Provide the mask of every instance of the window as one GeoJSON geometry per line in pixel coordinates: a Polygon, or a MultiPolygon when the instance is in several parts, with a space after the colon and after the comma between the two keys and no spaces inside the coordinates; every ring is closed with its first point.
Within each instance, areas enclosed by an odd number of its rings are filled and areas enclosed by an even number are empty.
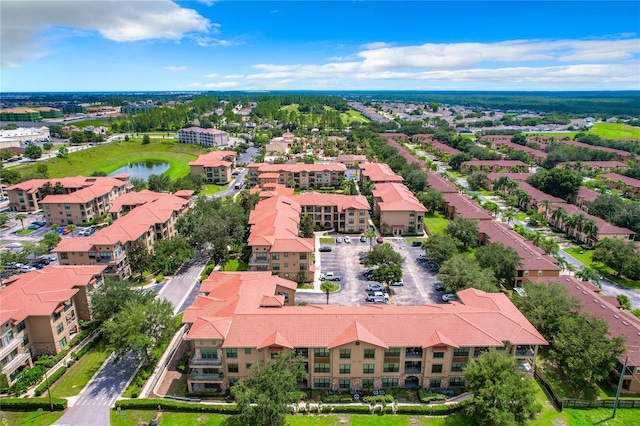
{"type": "Polygon", "coordinates": [[[215,368],[203,368],[203,374],[219,374],[219,369],[215,368]]]}
{"type": "Polygon", "coordinates": [[[61,260],[62,259],[68,259],[68,254],[66,253],[60,253],[61,260]]]}
{"type": "Polygon", "coordinates": [[[350,380],[348,379],[339,379],[339,388],[342,389],[350,389],[350,380]]]}
{"type": "Polygon", "coordinates": [[[61,322],[56,328],[57,334],[59,334],[63,332],[64,328],[63,324],[61,322]]]}
{"type": "Polygon", "coordinates": [[[314,363],[314,372],[317,373],[329,373],[330,371],[330,364],[328,363],[314,363]]]}
{"type": "Polygon", "coordinates": [[[314,378],[314,387],[317,388],[329,388],[330,386],[330,378],[314,378]]]}
{"type": "Polygon", "coordinates": [[[383,378],[382,381],[382,386],[384,387],[393,388],[397,388],[398,386],[398,379],[396,378],[383,378]]]}
{"type": "Polygon", "coordinates": [[[300,263],[300,270],[307,270],[307,264],[303,263],[300,263]]]}
{"type": "Polygon", "coordinates": [[[63,337],[59,342],[60,348],[64,348],[67,344],[67,340],[66,337],[63,337]]]}
{"type": "Polygon", "coordinates": [[[364,349],[364,359],[375,359],[375,349],[364,349]]]}
{"type": "Polygon", "coordinates": [[[399,372],[399,363],[384,363],[383,367],[383,371],[386,372],[399,372]]]}
{"type": "Polygon", "coordinates": [[[250,355],[252,351],[252,349],[250,348],[246,348],[245,347],[244,352],[246,355],[250,355]]]}
{"type": "Polygon", "coordinates": [[[328,349],[324,348],[314,348],[314,357],[329,357],[330,355],[330,353],[328,349]]]}
{"type": "Polygon", "coordinates": [[[238,373],[239,369],[239,368],[238,364],[234,363],[230,364],[227,364],[228,372],[231,373],[238,373]]]}
{"type": "Polygon", "coordinates": [[[374,364],[363,364],[363,374],[374,374],[374,364]]]}
{"type": "Polygon", "coordinates": [[[455,348],[453,352],[453,356],[456,357],[467,357],[469,354],[469,348],[467,347],[462,347],[460,348],[455,348]]]}
{"type": "Polygon", "coordinates": [[[461,362],[453,362],[451,366],[451,371],[454,372],[462,372],[467,363],[461,362]]]}
{"type": "Polygon", "coordinates": [[[464,377],[451,377],[449,381],[449,386],[454,387],[461,387],[465,385],[465,382],[464,377]]]}
{"type": "Polygon", "coordinates": [[[441,373],[443,368],[442,364],[433,364],[432,366],[431,373],[441,373]]]}
{"type": "Polygon", "coordinates": [[[250,369],[252,365],[251,363],[247,363],[245,366],[248,371],[250,369]]]}
{"type": "Polygon", "coordinates": [[[271,257],[273,261],[274,260],[279,260],[280,256],[279,257],[279,253],[272,253],[271,257]]]}
{"type": "Polygon", "coordinates": [[[339,366],[340,374],[350,374],[350,369],[351,365],[349,364],[340,364],[339,366]]]}
{"type": "Polygon", "coordinates": [[[53,321],[55,322],[59,320],[61,318],[61,314],[58,312],[59,313],[54,313],[53,317],[53,321]]]}
{"type": "Polygon", "coordinates": [[[24,321],[21,321],[21,322],[17,324],[17,331],[20,332],[26,328],[26,325],[24,321]]]}
{"type": "Polygon", "coordinates": [[[29,339],[27,334],[24,334],[23,336],[22,347],[26,346],[29,342],[29,339]]]}
{"type": "Polygon", "coordinates": [[[388,348],[390,349],[385,349],[384,356],[387,357],[399,357],[400,355],[400,348],[388,348]]]}
{"type": "Polygon", "coordinates": [[[340,349],[340,359],[350,359],[351,349],[340,349]]]}
{"type": "Polygon", "coordinates": [[[237,349],[235,348],[227,348],[226,351],[226,357],[229,358],[237,358],[237,349]]]}
{"type": "Polygon", "coordinates": [[[307,258],[307,253],[300,253],[299,256],[300,254],[300,259],[302,260],[306,260],[307,258]]]}
{"type": "Polygon", "coordinates": [[[276,271],[280,270],[280,264],[278,263],[273,263],[272,266],[272,270],[276,271]]]}
{"type": "Polygon", "coordinates": [[[440,388],[442,380],[440,379],[430,379],[429,383],[429,387],[432,388],[440,388]]]}
{"type": "Polygon", "coordinates": [[[444,352],[434,352],[433,354],[433,358],[444,358],[444,352]]]}
{"type": "Polygon", "coordinates": [[[212,348],[201,348],[200,351],[201,355],[201,359],[218,359],[217,350],[212,348]]]}
{"type": "Polygon", "coordinates": [[[364,389],[368,389],[373,388],[374,383],[374,379],[362,379],[362,384],[364,389]]]}
{"type": "MultiPolygon", "coordinates": [[[[229,384],[231,387],[235,385],[239,380],[239,378],[229,378],[229,384]]],[[[208,383],[205,383],[205,388],[207,384],[208,386],[208,383]]],[[[219,388],[216,388],[216,390],[219,390],[219,388]]],[[[214,385],[216,384],[211,384],[214,385]]]]}

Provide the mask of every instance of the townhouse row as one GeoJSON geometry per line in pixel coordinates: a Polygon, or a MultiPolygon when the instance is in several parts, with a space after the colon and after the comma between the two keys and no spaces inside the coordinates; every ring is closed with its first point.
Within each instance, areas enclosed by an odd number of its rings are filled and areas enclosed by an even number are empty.
{"type": "Polygon", "coordinates": [[[470,288],[459,293],[461,302],[444,305],[400,306],[348,306],[328,305],[295,306],[295,283],[272,275],[268,272],[248,272],[232,273],[214,272],[202,284],[200,296],[185,311],[182,321],[190,326],[186,337],[191,349],[187,385],[190,392],[224,391],[247,375],[252,365],[258,362],[267,362],[282,351],[293,350],[302,357],[307,376],[299,385],[304,388],[339,391],[390,388],[426,388],[434,390],[460,388],[465,386],[463,371],[468,362],[491,348],[513,355],[524,371],[531,371],[539,346],[548,344],[504,294],[490,294],[470,288]]]}
{"type": "Polygon", "coordinates": [[[35,360],[42,355],[55,355],[65,349],[80,329],[80,321],[91,321],[90,298],[93,291],[102,284],[102,274],[107,266],[103,265],[94,266],[48,266],[42,269],[12,277],[4,282],[0,292],[0,363],[2,374],[10,385],[14,383],[18,375],[24,368],[33,367],[35,360]]]}
{"type": "Polygon", "coordinates": [[[280,164],[252,163],[247,165],[247,178],[250,186],[258,185],[262,187],[266,184],[278,184],[303,189],[338,186],[345,179],[346,167],[344,164],[335,163],[321,164],[306,164],[302,163],[290,164],[280,164]]]}

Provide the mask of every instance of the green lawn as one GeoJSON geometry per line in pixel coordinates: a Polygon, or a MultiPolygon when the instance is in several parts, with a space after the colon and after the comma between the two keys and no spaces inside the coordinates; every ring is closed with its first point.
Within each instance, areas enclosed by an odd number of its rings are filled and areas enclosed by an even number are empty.
{"type": "Polygon", "coordinates": [[[223,271],[247,271],[249,266],[245,263],[236,259],[231,259],[220,269],[223,271]]]}
{"type": "Polygon", "coordinates": [[[101,340],[87,353],[69,368],[65,374],[51,387],[51,393],[53,397],[65,397],[77,395],[106,360],[112,352],[107,346],[106,341],[101,340]]]}
{"type": "Polygon", "coordinates": [[[321,245],[322,244],[333,244],[335,243],[335,239],[331,237],[322,237],[319,240],[321,245]]]}
{"type": "Polygon", "coordinates": [[[350,125],[354,122],[361,123],[367,123],[370,121],[359,112],[351,109],[346,112],[340,113],[341,119],[345,125],[350,125]]]}
{"type": "Polygon", "coordinates": [[[474,192],[476,192],[486,197],[487,196],[494,196],[495,194],[495,192],[490,190],[482,189],[480,190],[474,192]]]}
{"type": "Polygon", "coordinates": [[[618,409],[616,413],[616,419],[611,419],[612,409],[592,409],[588,410],[574,409],[564,409],[563,414],[567,415],[568,425],[581,425],[618,426],[635,426],[640,425],[640,412],[636,409],[618,409]]]}
{"type": "Polygon", "coordinates": [[[62,411],[52,412],[45,412],[47,411],[40,412],[36,411],[26,412],[0,411],[0,425],[25,426],[48,426],[53,424],[65,413],[62,411]]]}
{"type": "Polygon", "coordinates": [[[438,212],[433,213],[425,214],[424,221],[425,226],[429,234],[442,233],[449,223],[449,219],[448,219],[438,212]]]}
{"type": "MultiPolygon", "coordinates": [[[[195,145],[177,143],[173,140],[153,139],[146,145],[141,145],[141,140],[132,138],[129,142],[122,141],[104,144],[77,152],[71,153],[65,158],[53,158],[45,162],[48,166],[48,173],[51,178],[81,175],[88,176],[97,171],[101,171],[108,174],[127,164],[145,161],[158,161],[170,163],[170,167],[166,173],[173,179],[188,175],[190,171],[188,163],[196,159],[198,155],[207,152],[205,148],[195,145]]],[[[35,164],[16,168],[23,175],[35,172],[35,164]]]]}
{"type": "Polygon", "coordinates": [[[22,230],[16,232],[16,234],[22,236],[27,235],[33,232],[35,230],[31,229],[27,229],[29,228],[22,230]]]}
{"type": "Polygon", "coordinates": [[[522,222],[523,221],[528,217],[528,214],[526,213],[519,213],[514,215],[514,217],[518,220],[522,222]]]}
{"type": "Polygon", "coordinates": [[[227,190],[229,187],[229,185],[205,184],[207,185],[203,185],[202,191],[198,194],[203,195],[213,194],[215,193],[227,190]]]}
{"type": "Polygon", "coordinates": [[[593,127],[588,131],[603,138],[610,139],[640,138],[640,127],[631,126],[624,123],[595,123],[593,127]]]}
{"type": "Polygon", "coordinates": [[[585,265],[596,270],[603,276],[609,280],[617,283],[621,285],[637,289],[640,289],[640,282],[623,277],[617,277],[612,269],[605,266],[599,262],[593,262],[592,257],[595,250],[584,250],[578,247],[569,248],[563,249],[564,251],[585,265]]]}

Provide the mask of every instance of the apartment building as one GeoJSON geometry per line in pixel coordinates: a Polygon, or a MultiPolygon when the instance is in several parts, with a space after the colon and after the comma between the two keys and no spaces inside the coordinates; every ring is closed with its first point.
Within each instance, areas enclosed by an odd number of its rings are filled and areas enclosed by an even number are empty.
{"type": "Polygon", "coordinates": [[[80,238],[64,238],[53,251],[57,253],[61,265],[107,265],[104,273],[118,279],[124,278],[130,274],[130,269],[126,257],[127,251],[131,243],[137,240],[143,242],[148,251],[152,251],[154,242],[164,239],[172,238],[176,235],[175,224],[179,218],[192,206],[192,202],[187,195],[185,198],[170,194],[154,193],[150,191],[143,191],[139,193],[131,193],[122,197],[114,207],[113,216],[117,219],[91,236],[80,238]]]}
{"type": "Polygon", "coordinates": [[[201,288],[202,293],[184,313],[183,320],[190,327],[185,339],[190,343],[193,354],[189,361],[188,388],[190,392],[201,392],[225,390],[247,375],[251,366],[257,362],[267,362],[283,350],[294,350],[303,357],[307,376],[301,386],[305,388],[348,391],[352,389],[409,388],[423,387],[437,391],[464,387],[464,368],[470,360],[491,348],[511,354],[525,370],[529,371],[534,364],[539,346],[548,344],[504,294],[467,289],[457,293],[461,301],[443,305],[400,306],[394,305],[359,306],[317,305],[307,306],[286,306],[286,293],[291,302],[296,283],[289,283],[266,272],[259,275],[250,272],[228,273],[214,272],[201,288]]]}
{"type": "MultiPolygon", "coordinates": [[[[523,191],[528,195],[528,198],[521,200],[520,208],[525,211],[532,209],[539,213],[544,214],[547,208],[547,205],[553,205],[564,204],[565,200],[548,194],[534,187],[523,180],[523,181],[518,182],[518,188],[523,191]]],[[[506,197],[514,192],[508,188],[504,188],[503,191],[506,197]]]]}
{"type": "Polygon", "coordinates": [[[502,177],[506,177],[514,181],[519,183],[526,180],[526,179],[533,174],[526,172],[520,173],[487,173],[487,180],[486,187],[489,191],[493,189],[493,185],[496,180],[502,177]]]}
{"type": "Polygon", "coordinates": [[[625,240],[634,240],[635,232],[625,228],[614,225],[598,217],[589,214],[575,205],[566,203],[553,205],[545,213],[545,218],[551,226],[557,228],[575,238],[580,242],[592,245],[596,245],[600,241],[605,238],[615,238],[625,240]],[[572,220],[573,216],[581,219],[581,221],[572,220]],[[595,226],[586,226],[587,223],[594,224],[595,226]]]}
{"type": "Polygon", "coordinates": [[[507,153],[514,151],[520,151],[524,152],[528,154],[531,161],[537,163],[535,164],[541,165],[547,157],[547,153],[543,151],[535,149],[530,147],[517,144],[507,140],[493,140],[492,143],[492,148],[503,151],[507,153]]]}
{"type": "Polygon", "coordinates": [[[467,219],[472,219],[480,221],[491,221],[492,217],[490,213],[477,204],[474,200],[465,194],[457,193],[448,193],[443,195],[445,201],[442,209],[445,216],[450,219],[454,219],[459,217],[467,219]]]}
{"type": "Polygon", "coordinates": [[[573,204],[579,207],[583,210],[588,212],[588,203],[595,201],[601,194],[595,191],[585,187],[581,186],[573,200],[573,204]]]}
{"type": "Polygon", "coordinates": [[[27,108],[23,107],[17,107],[15,108],[6,108],[0,109],[0,121],[28,121],[32,122],[41,121],[46,118],[60,118],[64,116],[59,109],[47,107],[31,107],[27,108]]]}
{"type": "Polygon", "coordinates": [[[470,160],[472,161],[462,162],[460,170],[463,173],[472,173],[473,171],[500,172],[506,173],[509,172],[524,172],[528,171],[528,165],[518,160],[470,160]]]}
{"type": "Polygon", "coordinates": [[[236,151],[213,151],[208,153],[200,155],[197,160],[189,163],[191,176],[199,177],[204,176],[207,183],[226,183],[232,180],[232,172],[236,166],[236,151]]]}
{"type": "Polygon", "coordinates": [[[33,212],[43,209],[49,224],[57,223],[62,225],[85,222],[108,211],[111,202],[120,196],[132,190],[132,186],[129,180],[130,174],[120,174],[112,177],[87,177],[81,176],[52,179],[33,179],[10,186],[5,190],[9,199],[9,207],[10,211],[27,212],[33,212]],[[42,204],[45,197],[51,197],[47,203],[42,204]]]}
{"type": "Polygon", "coordinates": [[[337,158],[337,162],[344,164],[348,167],[354,167],[358,166],[367,162],[367,158],[366,155],[346,154],[339,154],[337,158]]]}
{"type": "Polygon", "coordinates": [[[640,195],[640,180],[636,179],[626,176],[615,173],[609,173],[599,176],[604,179],[610,189],[616,189],[622,192],[623,196],[630,198],[638,198],[640,195]]]}
{"type": "Polygon", "coordinates": [[[251,163],[247,165],[249,184],[252,186],[257,184],[274,183],[291,186],[302,189],[307,189],[311,187],[323,187],[338,186],[345,177],[346,165],[338,163],[320,164],[306,164],[302,163],[288,164],[251,163]],[[267,179],[261,177],[265,173],[270,177],[267,179]]]}
{"type": "Polygon", "coordinates": [[[228,133],[217,129],[205,129],[197,127],[190,127],[188,128],[180,129],[178,132],[178,139],[180,143],[184,143],[193,144],[210,147],[230,146],[228,133]]]}
{"type": "Polygon", "coordinates": [[[545,277],[529,277],[528,281],[534,283],[549,283],[554,282],[564,285],[570,297],[577,298],[581,304],[580,311],[593,315],[606,322],[609,326],[611,336],[622,336],[625,340],[626,352],[620,355],[617,364],[608,376],[614,387],[618,385],[626,358],[627,366],[622,383],[622,393],[640,393],[640,320],[628,311],[619,308],[619,303],[614,296],[603,296],[600,292],[600,288],[588,282],[580,281],[573,277],[567,277],[563,276],[556,279],[545,277]]]}
{"type": "Polygon", "coordinates": [[[430,189],[434,189],[439,191],[444,194],[447,193],[457,193],[460,191],[455,184],[449,181],[439,174],[434,172],[427,172],[427,185],[430,189]]]}
{"type": "Polygon", "coordinates": [[[15,276],[5,282],[0,291],[1,306],[0,313],[0,362],[2,373],[11,385],[19,374],[25,367],[33,367],[35,359],[41,355],[55,355],[64,349],[80,329],[79,320],[87,321],[91,319],[89,300],[91,292],[102,283],[102,273],[106,266],[48,266],[42,269],[15,276]]]}
{"type": "Polygon", "coordinates": [[[387,164],[381,163],[368,163],[360,165],[360,183],[365,184],[370,182],[376,184],[380,183],[403,182],[404,180],[401,176],[397,175],[387,164]]]}
{"type": "Polygon", "coordinates": [[[400,183],[394,182],[388,183],[376,183],[375,188],[372,192],[374,205],[373,209],[375,216],[379,216],[380,230],[382,234],[389,235],[420,234],[424,234],[424,216],[427,210],[406,186],[400,183]]]}
{"type": "Polygon", "coordinates": [[[357,232],[364,233],[368,228],[368,222],[370,206],[365,196],[354,196],[334,194],[324,194],[316,192],[303,193],[305,194],[293,195],[289,197],[301,206],[301,214],[311,216],[314,226],[318,226],[326,229],[334,229],[339,232],[343,232],[352,233],[357,232]]]}
{"type": "Polygon", "coordinates": [[[482,221],[478,223],[477,235],[479,246],[500,243],[515,250],[521,258],[521,262],[517,268],[517,274],[514,286],[521,286],[528,277],[558,277],[561,270],[556,259],[546,254],[542,250],[513,230],[504,224],[496,221],[482,221]]]}
{"type": "Polygon", "coordinates": [[[250,232],[247,245],[252,249],[247,268],[251,271],[270,271],[275,275],[301,282],[308,282],[312,280],[315,269],[313,261],[313,254],[315,243],[314,238],[302,238],[298,236],[300,217],[302,210],[301,205],[290,197],[284,196],[277,196],[261,200],[250,214],[249,218],[250,232]]]}
{"type": "Polygon", "coordinates": [[[556,165],[557,168],[568,168],[573,170],[582,171],[588,171],[595,172],[616,170],[623,169],[627,169],[631,167],[627,164],[619,161],[571,161],[569,162],[561,162],[556,165]]]}

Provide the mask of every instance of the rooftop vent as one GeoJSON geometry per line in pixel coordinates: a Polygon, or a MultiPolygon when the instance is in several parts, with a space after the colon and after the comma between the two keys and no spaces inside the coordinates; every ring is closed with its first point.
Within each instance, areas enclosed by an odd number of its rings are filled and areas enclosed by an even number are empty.
{"type": "Polygon", "coordinates": [[[628,326],[628,323],[626,321],[622,321],[622,324],[626,326],[628,326]]]}
{"type": "Polygon", "coordinates": [[[613,317],[617,319],[619,319],[619,316],[616,314],[614,314],[613,317]]]}

